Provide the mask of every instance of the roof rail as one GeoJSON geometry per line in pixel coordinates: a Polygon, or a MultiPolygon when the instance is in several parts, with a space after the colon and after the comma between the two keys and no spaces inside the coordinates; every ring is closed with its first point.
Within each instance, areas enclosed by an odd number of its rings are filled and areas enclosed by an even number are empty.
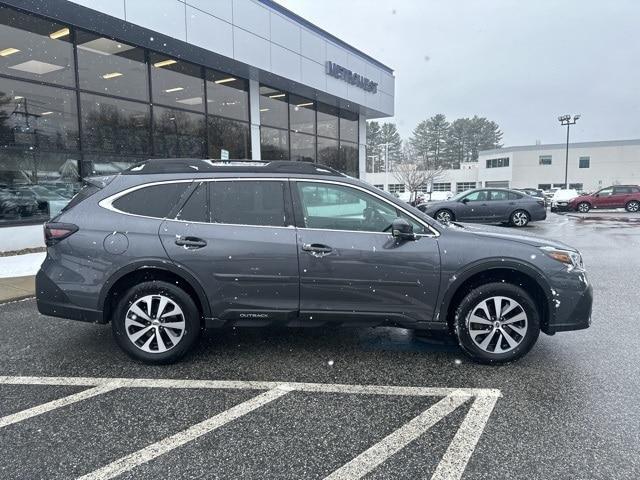
{"type": "Polygon", "coordinates": [[[280,160],[275,161],[246,159],[238,160],[215,160],[192,158],[171,158],[167,159],[151,159],[137,164],[122,172],[125,175],[148,174],[206,173],[211,172],[248,173],[281,173],[342,176],[346,175],[328,166],[309,162],[280,160]]]}

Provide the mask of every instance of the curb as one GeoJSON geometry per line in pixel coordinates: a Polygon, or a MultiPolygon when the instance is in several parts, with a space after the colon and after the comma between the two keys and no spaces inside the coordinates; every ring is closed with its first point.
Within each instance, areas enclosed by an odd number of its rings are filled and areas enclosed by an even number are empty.
{"type": "Polygon", "coordinates": [[[14,297],[8,299],[0,300],[0,305],[4,305],[21,301],[29,299],[35,299],[35,294],[27,294],[23,295],[14,297]]]}

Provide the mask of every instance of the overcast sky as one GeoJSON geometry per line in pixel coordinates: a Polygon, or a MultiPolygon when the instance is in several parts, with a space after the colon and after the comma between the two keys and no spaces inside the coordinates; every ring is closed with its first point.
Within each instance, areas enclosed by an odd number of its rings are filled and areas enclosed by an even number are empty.
{"type": "Polygon", "coordinates": [[[284,6],[394,69],[396,78],[395,119],[403,138],[408,136],[419,121],[437,113],[444,113],[450,120],[463,116],[485,116],[497,122],[504,131],[504,145],[565,142],[566,131],[558,124],[557,117],[564,113],[580,113],[582,117],[571,131],[572,141],[585,141],[640,138],[640,1],[636,0],[322,0],[277,0],[284,6]]]}

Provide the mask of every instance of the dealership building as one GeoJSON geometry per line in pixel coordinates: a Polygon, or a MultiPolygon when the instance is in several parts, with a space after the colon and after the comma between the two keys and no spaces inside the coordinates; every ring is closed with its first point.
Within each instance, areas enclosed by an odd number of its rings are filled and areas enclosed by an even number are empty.
{"type": "Polygon", "coordinates": [[[84,176],[115,173],[148,158],[192,157],[218,159],[292,160],[324,163],[353,176],[364,176],[366,120],[394,115],[394,70],[271,0],[0,0],[0,251],[41,245],[40,223],[55,215],[78,189],[84,176]]]}
{"type": "MultiPolygon", "coordinates": [[[[434,191],[451,192],[456,193],[473,188],[485,187],[502,188],[537,188],[545,190],[564,187],[566,170],[568,187],[579,190],[593,191],[615,184],[640,184],[640,139],[624,140],[570,143],[567,163],[566,144],[542,144],[508,147],[484,151],[480,151],[477,162],[463,163],[460,169],[445,170],[438,180],[434,182],[432,187],[434,191]]],[[[363,178],[382,189],[399,194],[408,192],[405,185],[395,178],[393,172],[383,173],[366,173],[363,178]]]]}

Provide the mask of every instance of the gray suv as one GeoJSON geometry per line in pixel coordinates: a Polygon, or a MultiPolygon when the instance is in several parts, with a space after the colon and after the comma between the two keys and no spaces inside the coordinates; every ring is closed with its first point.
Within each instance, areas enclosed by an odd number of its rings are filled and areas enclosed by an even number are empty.
{"type": "Polygon", "coordinates": [[[454,334],[463,350],[475,360],[489,364],[511,361],[530,351],[541,331],[547,334],[589,327],[593,294],[579,252],[569,246],[546,239],[473,231],[453,225],[443,226],[416,209],[367,184],[322,166],[303,162],[269,162],[220,165],[203,159],[150,160],[116,176],[93,179],[56,218],[44,225],[48,255],[36,277],[37,307],[42,314],[102,324],[110,322],[117,343],[132,357],[151,363],[167,363],[177,360],[193,346],[203,329],[236,326],[392,326],[454,334]]]}

